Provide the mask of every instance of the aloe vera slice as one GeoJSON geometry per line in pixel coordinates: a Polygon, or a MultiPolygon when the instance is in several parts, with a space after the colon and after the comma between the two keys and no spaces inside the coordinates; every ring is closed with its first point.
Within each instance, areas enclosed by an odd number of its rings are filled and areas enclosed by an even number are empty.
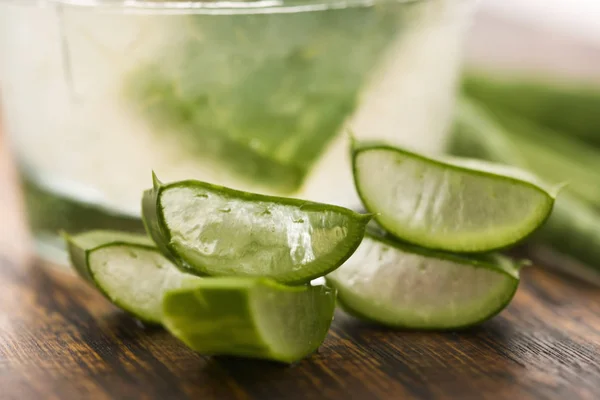
{"type": "Polygon", "coordinates": [[[167,291],[193,284],[201,278],[181,272],[155,248],[151,240],[144,236],[110,231],[92,231],[71,237],[65,235],[72,264],[77,273],[96,288],[118,307],[147,323],[161,324],[162,295],[167,291]]]}
{"type": "Polygon", "coordinates": [[[300,360],[315,351],[322,343],[332,322],[335,305],[335,291],[325,286],[285,286],[265,278],[256,278],[223,277],[202,279],[192,287],[171,291],[166,294],[163,301],[163,324],[170,332],[192,349],[205,355],[231,355],[266,359],[288,363],[300,360]]]}
{"type": "Polygon", "coordinates": [[[455,329],[467,327],[484,321],[494,316],[507,306],[517,290],[519,279],[518,267],[502,256],[489,254],[478,258],[468,258],[452,254],[432,251],[374,236],[367,235],[356,253],[340,268],[327,276],[328,282],[338,290],[338,301],[345,310],[358,317],[388,326],[416,329],[455,329]]]}
{"type": "Polygon", "coordinates": [[[201,275],[269,277],[281,283],[300,284],[329,273],[343,263],[355,250],[364,236],[365,228],[371,217],[340,207],[300,200],[247,193],[203,182],[190,180],[163,185],[154,177],[154,188],[146,191],[143,197],[143,218],[149,233],[161,249],[175,259],[185,271],[201,275]]]}
{"type": "Polygon", "coordinates": [[[489,163],[484,161],[449,157],[436,159],[384,144],[355,144],[353,150],[353,163],[355,183],[359,194],[366,208],[375,214],[374,219],[388,232],[401,240],[429,248],[455,252],[485,252],[510,246],[527,237],[544,223],[552,211],[555,197],[559,187],[547,190],[534,176],[516,168],[489,163]]]}

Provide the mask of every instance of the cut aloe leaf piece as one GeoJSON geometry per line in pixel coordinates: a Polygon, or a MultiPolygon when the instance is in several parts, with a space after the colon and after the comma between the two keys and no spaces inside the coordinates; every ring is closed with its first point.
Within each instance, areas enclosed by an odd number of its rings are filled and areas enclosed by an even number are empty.
{"type": "Polygon", "coordinates": [[[203,182],[190,180],[163,185],[154,177],[154,188],[145,192],[143,198],[143,217],[149,233],[161,249],[175,259],[186,272],[216,276],[243,276],[268,277],[282,283],[301,284],[329,273],[343,263],[357,248],[365,233],[365,228],[371,217],[340,207],[294,199],[268,196],[243,192],[203,182]]]}
{"type": "Polygon", "coordinates": [[[202,354],[211,355],[231,355],[266,359],[289,363],[297,361],[314,352],[322,343],[332,322],[335,305],[335,291],[325,286],[285,286],[265,278],[256,278],[222,277],[201,279],[193,287],[171,291],[164,296],[163,305],[163,325],[174,335],[192,349],[202,354]]]}
{"type": "Polygon", "coordinates": [[[92,231],[71,237],[65,234],[72,265],[79,275],[94,286],[118,307],[147,323],[161,324],[162,297],[165,291],[185,287],[201,279],[192,275],[183,273],[160,253],[149,238],[139,235],[107,231],[92,231]]]}
{"type": "Polygon", "coordinates": [[[476,258],[468,258],[454,254],[433,251],[367,234],[356,253],[340,268],[327,277],[328,282],[338,290],[338,301],[345,310],[358,317],[388,326],[415,329],[456,329],[471,326],[491,318],[507,306],[516,292],[519,281],[519,268],[508,259],[499,255],[490,254],[476,258]]]}
{"type": "Polygon", "coordinates": [[[130,233],[117,231],[103,230],[94,230],[75,235],[63,234],[66,242],[70,260],[78,275],[91,284],[95,285],[89,266],[88,259],[89,253],[104,246],[117,244],[132,245],[138,245],[143,247],[154,248],[155,246],[151,239],[144,235],[130,233]]]}
{"type": "Polygon", "coordinates": [[[353,145],[353,163],[355,184],[366,208],[375,214],[374,219],[392,235],[404,241],[429,248],[455,252],[485,252],[510,246],[526,238],[546,221],[553,208],[555,197],[560,187],[547,188],[532,175],[517,168],[475,160],[451,157],[436,159],[384,144],[353,145]]]}

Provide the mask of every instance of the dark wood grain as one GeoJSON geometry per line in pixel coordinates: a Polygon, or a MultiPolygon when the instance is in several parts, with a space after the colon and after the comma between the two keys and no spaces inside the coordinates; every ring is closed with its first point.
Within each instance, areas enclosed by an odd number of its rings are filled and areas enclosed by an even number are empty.
{"type": "Polygon", "coordinates": [[[265,362],[228,358],[204,357],[191,352],[161,329],[148,329],[123,314],[74,277],[32,258],[18,205],[19,200],[7,159],[0,153],[0,399],[284,399],[578,399],[600,399],[600,290],[553,274],[536,267],[523,271],[522,284],[514,301],[502,314],[477,328],[455,333],[426,333],[393,331],[361,323],[339,312],[327,340],[317,354],[291,367],[265,362]]]}

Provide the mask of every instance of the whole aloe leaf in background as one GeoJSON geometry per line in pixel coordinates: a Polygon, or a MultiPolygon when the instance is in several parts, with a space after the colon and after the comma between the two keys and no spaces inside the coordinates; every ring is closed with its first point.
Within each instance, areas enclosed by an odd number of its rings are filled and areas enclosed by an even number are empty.
{"type": "Polygon", "coordinates": [[[508,111],[542,127],[567,134],[593,146],[600,147],[600,88],[596,85],[584,83],[561,82],[557,79],[539,78],[527,76],[509,77],[501,77],[484,73],[470,73],[465,76],[463,84],[463,91],[472,98],[476,99],[498,111],[508,111]]]}
{"type": "Polygon", "coordinates": [[[562,137],[547,136],[537,137],[539,126],[530,120],[517,124],[520,118],[509,113],[498,113],[496,108],[465,96],[459,102],[453,134],[448,151],[453,154],[484,159],[516,166],[527,169],[550,182],[559,182],[567,179],[574,181],[565,187],[565,193],[558,195],[552,215],[546,223],[529,241],[538,253],[548,255],[543,261],[550,266],[566,270],[566,272],[600,284],[600,214],[598,210],[600,199],[593,201],[592,197],[586,197],[585,193],[591,193],[600,181],[600,177],[594,178],[594,157],[590,158],[585,154],[595,150],[588,147],[579,154],[571,152],[578,142],[565,131],[562,137]],[[579,169],[589,179],[588,184],[577,175],[572,175],[570,179],[568,174],[579,169]],[[524,130],[516,130],[517,126],[530,126],[524,130]],[[559,142],[563,147],[556,147],[559,142]],[[542,155],[545,161],[541,164],[542,155]]]}

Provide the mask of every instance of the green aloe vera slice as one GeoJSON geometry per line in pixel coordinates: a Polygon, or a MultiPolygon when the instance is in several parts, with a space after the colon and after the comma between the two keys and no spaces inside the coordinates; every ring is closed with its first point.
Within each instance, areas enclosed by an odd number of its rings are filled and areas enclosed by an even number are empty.
{"type": "Polygon", "coordinates": [[[297,361],[314,352],[322,343],[332,322],[335,305],[335,291],[325,286],[284,286],[266,278],[230,277],[202,279],[192,287],[168,292],[163,299],[163,325],[174,335],[192,349],[202,354],[211,355],[231,355],[266,359],[288,363],[297,361]]]}
{"type": "Polygon", "coordinates": [[[338,290],[338,301],[345,310],[358,317],[388,326],[415,329],[456,329],[471,326],[489,319],[505,308],[514,296],[519,282],[518,268],[509,260],[499,255],[490,254],[477,258],[468,258],[453,254],[432,251],[374,236],[367,235],[356,253],[340,268],[327,277],[328,282],[338,290]]]}
{"type": "Polygon", "coordinates": [[[154,246],[151,240],[144,236],[110,231],[93,231],[74,236],[65,235],[72,264],[79,275],[94,286],[118,307],[147,323],[160,324],[162,312],[162,296],[166,291],[188,286],[201,279],[192,275],[183,273],[161,254],[154,246]]]}
{"type": "Polygon", "coordinates": [[[455,252],[485,252],[507,247],[523,240],[543,224],[551,213],[559,187],[548,189],[532,175],[517,168],[489,163],[484,161],[451,157],[433,158],[384,144],[355,144],[353,150],[353,165],[356,188],[366,208],[375,214],[374,219],[392,235],[404,241],[429,248],[455,252]]]}
{"type": "Polygon", "coordinates": [[[343,263],[355,250],[364,236],[365,228],[371,217],[340,207],[294,199],[268,196],[243,192],[199,181],[189,180],[162,185],[154,176],[154,188],[146,191],[143,197],[143,216],[148,232],[163,251],[179,263],[184,270],[200,275],[269,277],[281,283],[300,284],[330,272],[343,263]]]}

